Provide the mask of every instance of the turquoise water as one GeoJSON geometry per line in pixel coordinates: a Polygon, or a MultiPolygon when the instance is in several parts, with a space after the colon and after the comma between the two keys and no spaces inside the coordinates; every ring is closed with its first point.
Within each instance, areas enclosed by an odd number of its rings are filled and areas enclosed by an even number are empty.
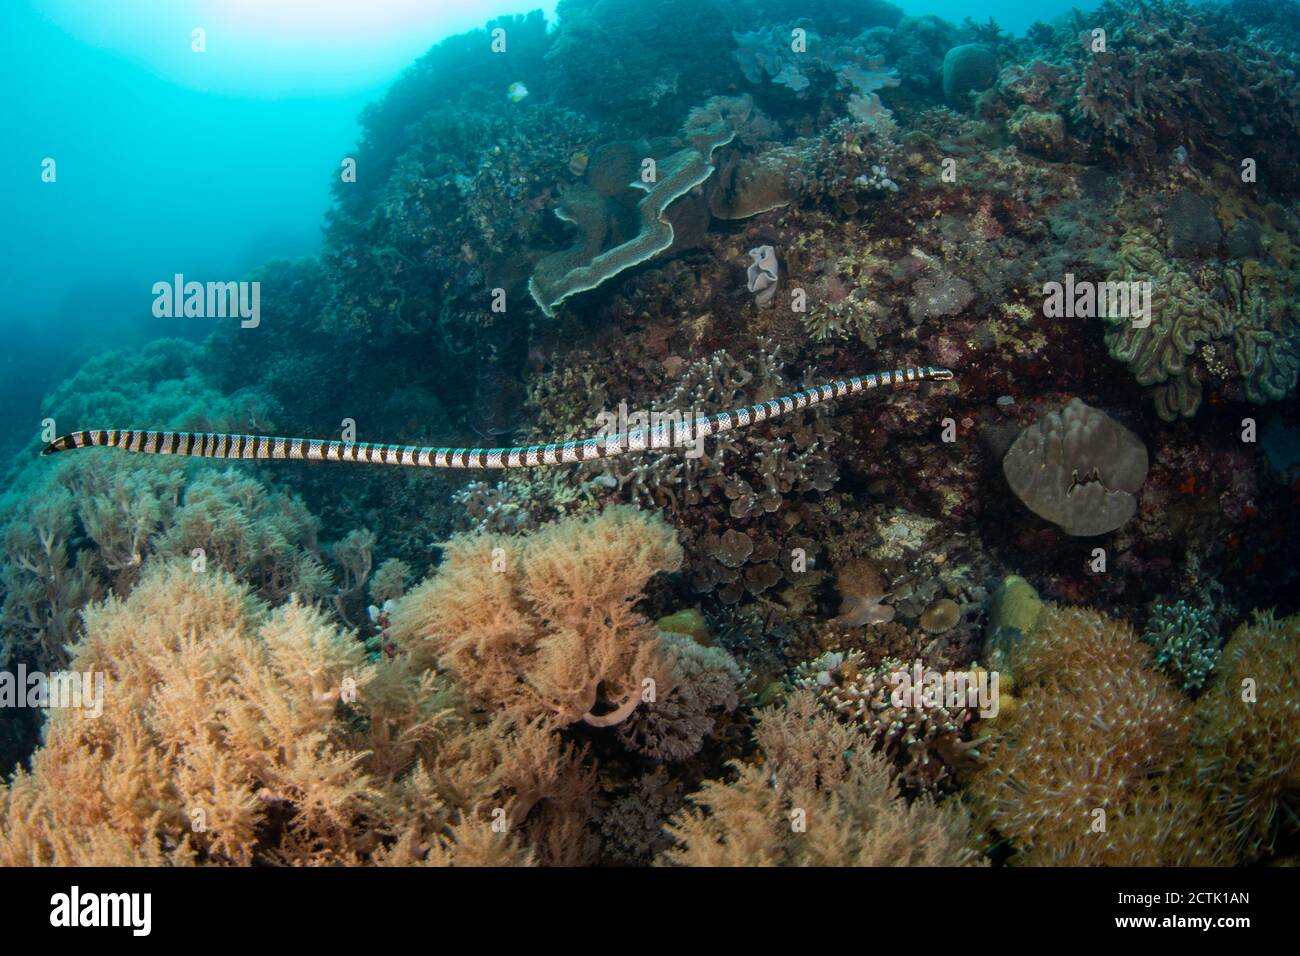
{"type": "Polygon", "coordinates": [[[1296,579],[1300,349],[1300,4],[928,4],[826,0],[564,0],[540,9],[501,3],[21,2],[0,12],[0,60],[7,65],[0,263],[0,863],[418,864],[1158,865],[1287,863],[1299,849],[1295,713],[1300,650],[1296,579]],[[73,703],[42,689],[85,674],[73,703]],[[807,841],[808,815],[834,838],[807,841]]]}

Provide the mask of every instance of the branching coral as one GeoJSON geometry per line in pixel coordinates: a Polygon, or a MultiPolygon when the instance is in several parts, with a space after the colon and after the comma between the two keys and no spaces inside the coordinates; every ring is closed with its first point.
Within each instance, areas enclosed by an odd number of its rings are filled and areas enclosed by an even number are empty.
{"type": "Polygon", "coordinates": [[[672,818],[666,829],[678,844],[660,858],[667,864],[704,866],[807,865],[838,866],[906,866],[967,865],[977,862],[964,812],[951,804],[936,805],[924,797],[908,805],[899,795],[890,761],[870,751],[856,732],[819,709],[810,692],[798,692],[783,706],[766,710],[760,717],[755,735],[766,760],[762,765],[732,764],[737,777],[733,782],[709,781],[689,799],[692,805],[672,818]]]}
{"type": "Polygon", "coordinates": [[[1208,609],[1192,607],[1182,600],[1172,604],[1155,604],[1141,638],[1154,649],[1156,663],[1186,690],[1196,690],[1202,688],[1218,660],[1221,641],[1214,618],[1208,609]]]}
{"type": "Polygon", "coordinates": [[[1258,613],[1251,623],[1240,626],[1224,649],[1214,686],[1199,700],[1196,711],[1195,751],[1198,776],[1225,810],[1234,843],[1248,859],[1270,850],[1281,835],[1296,832],[1300,806],[1300,654],[1300,615],[1277,619],[1270,613],[1258,613]]]}
{"type": "Polygon", "coordinates": [[[813,691],[822,707],[861,731],[865,742],[899,764],[902,784],[915,791],[935,792],[952,787],[958,774],[970,769],[978,758],[977,743],[969,741],[967,731],[973,711],[964,706],[916,706],[914,702],[896,703],[892,698],[897,676],[908,668],[901,661],[889,658],[874,666],[867,666],[862,651],[830,652],[795,669],[795,686],[813,691]]]}

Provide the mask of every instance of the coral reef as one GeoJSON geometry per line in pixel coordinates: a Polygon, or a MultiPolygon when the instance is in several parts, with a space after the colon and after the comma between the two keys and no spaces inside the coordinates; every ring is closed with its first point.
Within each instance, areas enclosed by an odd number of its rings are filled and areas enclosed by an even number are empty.
{"type": "Polygon", "coordinates": [[[568,828],[589,797],[590,777],[577,763],[577,755],[542,724],[477,726],[446,708],[451,699],[433,674],[416,672],[403,660],[366,664],[362,646],[312,609],[294,602],[271,611],[223,572],[196,573],[184,565],[157,564],[124,602],[114,598],[89,610],[85,637],[74,647],[74,670],[108,675],[102,714],[93,718],[74,710],[56,710],[30,773],[20,771],[0,792],[0,859],[7,865],[289,864],[402,863],[504,865],[549,858],[576,835],[568,828]],[[525,837],[491,826],[493,808],[500,806],[525,837]]]}
{"type": "Polygon", "coordinates": [[[766,761],[760,765],[736,764],[734,782],[710,781],[689,798],[691,807],[674,816],[666,828],[677,844],[661,857],[666,864],[702,866],[814,866],[946,866],[974,864],[976,860],[964,812],[948,804],[936,806],[925,797],[909,805],[900,798],[889,762],[861,747],[855,732],[819,712],[809,693],[803,692],[760,715],[755,736],[766,761]]]}
{"type": "Polygon", "coordinates": [[[1151,653],[1127,625],[1090,610],[1046,606],[1032,633],[1016,645],[1008,661],[1019,699],[1010,714],[990,722],[989,765],[978,772],[969,787],[980,819],[1016,850],[1012,862],[1029,865],[1159,865],[1222,864],[1233,860],[1207,799],[1175,767],[1191,742],[1192,724],[1188,706],[1167,679],[1151,666],[1151,653]]]}
{"type": "Polygon", "coordinates": [[[1295,744],[1298,730],[1297,695],[1300,649],[1300,615],[1279,619],[1270,613],[1260,613],[1236,630],[1224,649],[1214,684],[1196,705],[1194,738],[1196,773],[1225,814],[1234,846],[1251,860],[1270,850],[1282,835],[1296,832],[1297,808],[1300,804],[1300,751],[1295,744]]]}
{"type": "Polygon", "coordinates": [[[0,505],[0,687],[16,667],[105,677],[101,717],[47,701],[6,711],[0,736],[0,864],[395,865],[1178,865],[1282,862],[1298,845],[1297,682],[1300,311],[1297,19],[1277,4],[1108,3],[1011,37],[991,23],[911,16],[887,2],[561,0],[553,27],[537,12],[440,41],[361,116],[355,178],[337,176],[319,256],[262,265],[262,326],[117,349],[75,342],[39,409],[42,431],[119,425],[461,446],[567,440],[619,423],[709,415],[872,370],[944,364],[957,381],[805,409],[684,448],[494,476],[113,456],[38,459],[42,440],[14,424],[0,505]],[[900,670],[998,677],[997,709],[890,699],[900,670]],[[1150,317],[1049,307],[1051,282],[1107,300],[1105,283],[1151,283],[1150,317]]]}
{"type": "Polygon", "coordinates": [[[1052,412],[1021,433],[1003,459],[1003,471],[1012,490],[1031,510],[1076,536],[1094,536],[1115,530],[1131,519],[1138,509],[1136,495],[1148,472],[1147,448],[1136,435],[1098,410],[1075,398],[1058,412],[1052,412]]]}

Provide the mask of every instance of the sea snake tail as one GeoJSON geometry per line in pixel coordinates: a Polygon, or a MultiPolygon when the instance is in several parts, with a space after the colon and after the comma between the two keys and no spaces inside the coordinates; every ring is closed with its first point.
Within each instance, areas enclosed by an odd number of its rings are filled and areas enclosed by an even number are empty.
{"type": "Polygon", "coordinates": [[[663,416],[669,420],[647,427],[570,442],[511,448],[452,448],[213,433],[127,430],[82,430],[55,439],[41,453],[45,455],[87,447],[105,446],[138,453],[229,459],[339,461],[432,468],[513,468],[586,462],[637,452],[687,446],[699,439],[755,424],[827,401],[853,395],[879,387],[892,387],[916,382],[952,380],[955,374],[946,368],[908,367],[830,382],[758,404],[705,417],[663,416]]]}

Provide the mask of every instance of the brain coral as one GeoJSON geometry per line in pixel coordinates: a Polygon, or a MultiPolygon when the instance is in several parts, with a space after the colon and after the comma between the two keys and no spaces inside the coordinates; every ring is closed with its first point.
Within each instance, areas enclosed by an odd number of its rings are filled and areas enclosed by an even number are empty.
{"type": "Polygon", "coordinates": [[[1199,407],[1202,395],[1201,383],[1189,360],[1202,344],[1227,336],[1231,332],[1220,307],[1189,275],[1167,262],[1150,234],[1132,231],[1122,238],[1118,257],[1120,266],[1107,277],[1113,282],[1151,282],[1151,323],[1144,328],[1135,325],[1129,316],[1105,316],[1109,327],[1104,337],[1111,356],[1129,365],[1139,385],[1149,386],[1159,415],[1166,421],[1192,416],[1199,407]]]}
{"type": "Polygon", "coordinates": [[[1003,471],[1013,491],[1033,512],[1060,526],[1070,535],[1085,536],[1109,533],[1127,522],[1136,512],[1136,492],[1146,477],[1149,462],[1145,445],[1135,434],[1076,398],[1059,411],[1048,414],[1037,423],[1023,430],[1004,458],[1003,471]]]}

